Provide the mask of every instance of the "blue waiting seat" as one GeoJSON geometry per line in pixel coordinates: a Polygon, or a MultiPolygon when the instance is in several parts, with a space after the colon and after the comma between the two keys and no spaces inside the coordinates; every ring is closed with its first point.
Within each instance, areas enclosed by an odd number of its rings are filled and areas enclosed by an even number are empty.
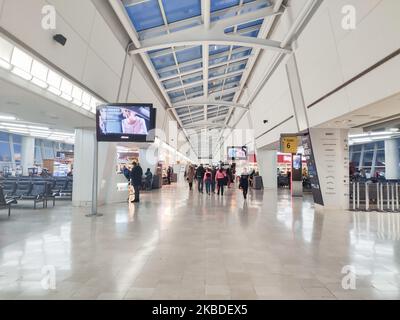
{"type": "Polygon", "coordinates": [[[32,189],[32,183],[30,182],[18,182],[17,185],[15,192],[10,196],[15,199],[19,199],[30,194],[32,189]]]}
{"type": "Polygon", "coordinates": [[[36,182],[31,184],[31,188],[29,193],[20,197],[21,200],[33,200],[34,204],[34,209],[36,209],[36,204],[39,203],[43,203],[43,208],[45,208],[46,202],[47,184],[44,182],[36,182]]]}
{"type": "Polygon", "coordinates": [[[14,199],[7,199],[4,194],[3,192],[3,188],[1,186],[0,188],[0,209],[8,209],[8,217],[12,216],[11,215],[11,205],[13,204],[17,204],[17,201],[14,199]]]}
{"type": "Polygon", "coordinates": [[[7,180],[3,182],[2,183],[3,193],[6,198],[12,196],[15,192],[17,187],[17,183],[14,181],[7,180]]]}

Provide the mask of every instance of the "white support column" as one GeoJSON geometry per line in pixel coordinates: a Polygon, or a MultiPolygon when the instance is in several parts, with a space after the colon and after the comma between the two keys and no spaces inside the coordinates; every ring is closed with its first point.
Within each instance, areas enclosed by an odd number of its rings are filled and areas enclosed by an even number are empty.
{"type": "Polygon", "coordinates": [[[34,163],[35,147],[35,139],[36,138],[23,136],[22,139],[22,144],[21,148],[22,152],[21,153],[21,163],[23,170],[23,175],[26,176],[28,175],[28,168],[29,168],[33,167],[34,163]]]}
{"type": "Polygon", "coordinates": [[[386,166],[385,177],[390,180],[393,179],[400,179],[400,166],[399,145],[396,139],[391,139],[389,140],[385,140],[385,162],[386,166]]]}
{"type": "Polygon", "coordinates": [[[91,205],[92,199],[93,169],[94,157],[95,131],[91,129],[76,129],[75,132],[74,164],[74,175],[73,186],[72,205],[78,207],[86,207],[91,205]]]}
{"type": "Polygon", "coordinates": [[[260,172],[260,176],[262,176],[264,188],[266,189],[277,190],[277,150],[269,150],[259,149],[256,154],[257,158],[258,167],[260,172]]]}

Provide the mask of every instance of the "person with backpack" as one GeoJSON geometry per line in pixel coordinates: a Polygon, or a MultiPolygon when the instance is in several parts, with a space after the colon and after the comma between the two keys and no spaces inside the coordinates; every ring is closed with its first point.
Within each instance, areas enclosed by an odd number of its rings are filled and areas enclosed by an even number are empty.
{"type": "Polygon", "coordinates": [[[204,176],[204,181],[206,188],[206,193],[209,195],[211,195],[211,191],[212,177],[212,173],[210,169],[208,167],[207,169],[204,176]]]}
{"type": "Polygon", "coordinates": [[[224,193],[224,186],[226,182],[227,181],[225,181],[227,177],[223,169],[224,168],[219,168],[219,170],[217,171],[215,179],[216,179],[217,189],[218,190],[217,192],[219,196],[221,194],[223,197],[224,193]]]}
{"type": "Polygon", "coordinates": [[[243,172],[240,177],[240,181],[239,188],[242,189],[244,200],[247,200],[247,196],[249,188],[249,175],[246,168],[244,168],[243,172]]]}
{"type": "Polygon", "coordinates": [[[198,191],[201,193],[203,193],[204,187],[204,181],[203,181],[205,173],[205,168],[204,170],[203,164],[200,164],[196,171],[196,176],[198,184],[198,191]]]}

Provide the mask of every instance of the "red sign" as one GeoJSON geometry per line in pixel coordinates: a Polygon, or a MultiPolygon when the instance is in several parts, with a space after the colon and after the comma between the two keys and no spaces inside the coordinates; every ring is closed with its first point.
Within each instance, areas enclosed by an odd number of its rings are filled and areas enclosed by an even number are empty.
{"type": "Polygon", "coordinates": [[[292,161],[292,159],[291,155],[278,154],[278,163],[286,163],[290,164],[292,161]]]}

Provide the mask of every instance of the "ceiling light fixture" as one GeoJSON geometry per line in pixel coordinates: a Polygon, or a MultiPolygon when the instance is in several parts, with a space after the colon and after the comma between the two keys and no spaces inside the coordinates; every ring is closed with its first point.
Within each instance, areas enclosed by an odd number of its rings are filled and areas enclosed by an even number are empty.
{"type": "Polygon", "coordinates": [[[13,121],[17,120],[16,117],[12,116],[4,115],[0,115],[0,120],[4,120],[13,121]]]}

